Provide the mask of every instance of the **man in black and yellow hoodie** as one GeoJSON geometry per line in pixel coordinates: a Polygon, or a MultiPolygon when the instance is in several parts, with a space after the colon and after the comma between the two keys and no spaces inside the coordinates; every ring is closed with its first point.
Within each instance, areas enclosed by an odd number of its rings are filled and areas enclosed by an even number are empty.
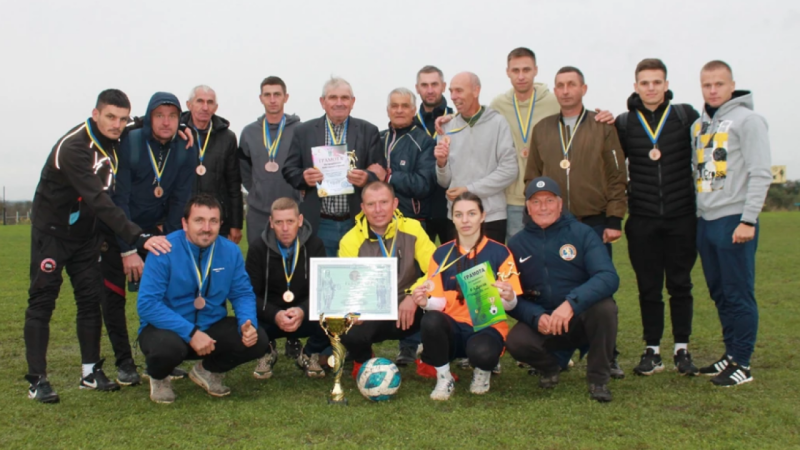
{"type": "Polygon", "coordinates": [[[374,321],[366,322],[354,327],[341,339],[354,360],[353,375],[357,374],[362,364],[372,357],[372,344],[389,340],[399,340],[416,333],[419,329],[422,312],[410,297],[413,290],[424,282],[427,277],[419,275],[428,264],[436,248],[419,222],[415,220],[404,217],[398,209],[398,201],[391,186],[384,182],[373,182],[365,187],[362,192],[361,212],[356,216],[355,225],[340,241],[338,257],[397,257],[398,277],[398,303],[399,317],[397,321],[374,321]]]}

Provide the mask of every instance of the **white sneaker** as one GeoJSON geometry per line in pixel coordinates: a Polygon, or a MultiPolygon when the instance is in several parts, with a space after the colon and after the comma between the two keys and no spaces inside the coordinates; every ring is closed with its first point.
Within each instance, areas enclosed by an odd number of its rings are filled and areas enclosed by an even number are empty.
{"type": "Polygon", "coordinates": [[[449,372],[446,374],[437,374],[437,382],[435,387],[429,396],[433,400],[444,401],[449,399],[453,392],[455,380],[449,372]]]}
{"type": "Polygon", "coordinates": [[[472,381],[470,387],[470,392],[474,394],[484,394],[489,391],[490,387],[490,383],[491,377],[492,372],[483,370],[478,368],[474,368],[472,381]]]}

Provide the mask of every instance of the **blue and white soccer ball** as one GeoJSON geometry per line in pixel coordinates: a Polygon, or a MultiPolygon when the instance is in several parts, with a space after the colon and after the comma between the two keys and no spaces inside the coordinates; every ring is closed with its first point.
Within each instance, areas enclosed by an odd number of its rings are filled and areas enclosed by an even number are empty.
{"type": "Polygon", "coordinates": [[[399,389],[401,382],[401,375],[396,365],[386,358],[372,358],[364,363],[360,369],[357,376],[357,385],[362,395],[368,399],[374,401],[382,401],[389,400],[399,389]]]}

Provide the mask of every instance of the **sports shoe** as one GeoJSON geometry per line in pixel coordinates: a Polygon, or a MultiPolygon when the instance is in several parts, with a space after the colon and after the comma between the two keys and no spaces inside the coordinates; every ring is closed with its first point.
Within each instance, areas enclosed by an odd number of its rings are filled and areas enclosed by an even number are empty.
{"type": "Polygon", "coordinates": [[[466,370],[470,368],[469,358],[458,358],[453,362],[461,369],[466,370]]]}
{"type": "Polygon", "coordinates": [[[60,399],[57,393],[53,389],[45,376],[26,375],[25,378],[30,384],[28,391],[28,398],[43,403],[58,403],[60,399]]]}
{"type": "Polygon", "coordinates": [[[133,386],[141,383],[141,378],[137,370],[137,368],[132,359],[128,359],[118,366],[116,382],[124,386],[133,386]]]}
{"type": "Polygon", "coordinates": [[[91,389],[99,391],[117,391],[120,389],[120,385],[113,381],[109,380],[102,369],[104,359],[102,359],[94,364],[91,374],[85,377],[82,377],[80,381],[80,389],[91,389]]]}
{"type": "Polygon", "coordinates": [[[589,386],[589,391],[591,399],[602,403],[607,402],[611,402],[613,398],[611,392],[608,388],[606,384],[601,385],[591,384],[589,386]]]}
{"type": "MultiPolygon", "coordinates": [[[[175,380],[183,379],[188,376],[188,372],[180,367],[175,367],[169,375],[169,378],[174,381],[175,380]]],[[[146,368],[141,376],[144,378],[151,378],[146,368]]]]}
{"type": "Polygon", "coordinates": [[[431,400],[444,401],[449,399],[453,392],[455,381],[451,373],[445,374],[437,374],[437,383],[430,395],[431,400]]]}
{"type": "Polygon", "coordinates": [[[684,349],[680,349],[674,356],[674,362],[676,369],[680,375],[684,375],[695,376],[699,374],[698,368],[693,363],[691,355],[688,351],[684,349]]]}
{"type": "Polygon", "coordinates": [[[399,367],[404,367],[412,363],[416,360],[416,348],[410,347],[401,347],[398,355],[395,360],[395,365],[399,367]]]}
{"type": "Polygon", "coordinates": [[[492,371],[487,371],[477,368],[473,368],[473,377],[470,386],[470,391],[471,393],[480,395],[488,392],[490,388],[490,383],[492,371]]]}
{"type": "Polygon", "coordinates": [[[610,363],[610,374],[611,378],[616,379],[624,379],[625,375],[624,371],[619,364],[616,356],[610,363]]]}
{"type": "Polygon", "coordinates": [[[529,369],[531,366],[528,364],[521,361],[515,361],[516,366],[520,368],[527,369],[529,369]]]}
{"type": "Polygon", "coordinates": [[[539,386],[543,389],[553,389],[557,386],[559,382],[560,372],[556,371],[551,374],[541,374],[539,381],[539,386]]]}
{"type": "Polygon", "coordinates": [[[746,368],[733,361],[730,361],[725,369],[718,375],[710,380],[711,382],[717,386],[725,387],[729,387],[750,382],[753,381],[750,368],[746,368]]]}
{"type": "Polygon", "coordinates": [[[500,362],[498,362],[496,366],[493,368],[491,372],[496,375],[500,375],[502,372],[502,367],[500,362]]]}
{"type": "MultiPolygon", "coordinates": [[[[416,374],[423,378],[434,379],[438,377],[435,367],[421,361],[421,359],[416,359],[416,374]]],[[[451,375],[455,381],[459,381],[459,376],[451,372],[451,375]]]]}
{"type": "MultiPolygon", "coordinates": [[[[290,359],[297,359],[301,355],[303,348],[303,344],[299,339],[293,338],[287,338],[285,348],[285,356],[290,359]]],[[[273,345],[273,349],[278,347],[274,346],[274,341],[270,341],[273,345]]],[[[277,351],[276,354],[277,357],[277,351]]]]}
{"type": "Polygon", "coordinates": [[[169,404],[174,402],[176,397],[171,385],[171,379],[169,376],[161,380],[150,378],[150,398],[153,402],[163,404],[169,404]]]}
{"type": "Polygon", "coordinates": [[[732,360],[729,355],[723,355],[719,360],[715,362],[708,366],[702,367],[699,370],[699,374],[709,376],[717,376],[727,368],[729,364],[732,360]]]}
{"type": "Polygon", "coordinates": [[[633,370],[636,375],[645,376],[649,376],[655,373],[658,373],[663,371],[665,367],[660,354],[656,354],[652,348],[647,348],[641,357],[640,362],[633,370]]]}
{"type": "Polygon", "coordinates": [[[265,355],[258,359],[257,367],[256,367],[252,375],[257,379],[268,379],[272,377],[273,373],[273,367],[278,359],[278,353],[276,349],[270,346],[270,351],[265,355]]]}
{"type": "Polygon", "coordinates": [[[230,394],[231,391],[229,387],[223,385],[222,382],[224,375],[220,373],[214,373],[209,371],[204,368],[201,361],[199,361],[193,367],[189,374],[190,379],[205,390],[211,395],[217,397],[222,397],[230,394]]]}
{"type": "Polygon", "coordinates": [[[297,358],[296,363],[300,368],[304,370],[306,376],[310,378],[321,378],[325,376],[325,372],[320,365],[319,359],[321,354],[316,353],[309,356],[302,352],[301,355],[297,358]]]}

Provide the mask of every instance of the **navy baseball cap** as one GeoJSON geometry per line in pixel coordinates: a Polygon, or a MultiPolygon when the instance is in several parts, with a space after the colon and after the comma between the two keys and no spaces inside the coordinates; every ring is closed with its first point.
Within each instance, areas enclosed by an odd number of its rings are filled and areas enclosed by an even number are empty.
{"type": "Polygon", "coordinates": [[[538,177],[531,181],[528,185],[525,190],[525,198],[528,199],[533,195],[539,192],[544,191],[552,193],[557,196],[561,198],[561,194],[559,186],[554,180],[548,177],[538,177]]]}

